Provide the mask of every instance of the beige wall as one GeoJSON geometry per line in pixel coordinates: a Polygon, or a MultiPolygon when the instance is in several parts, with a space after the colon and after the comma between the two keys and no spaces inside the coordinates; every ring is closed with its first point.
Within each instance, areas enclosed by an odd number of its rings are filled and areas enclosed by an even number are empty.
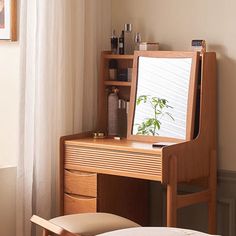
{"type": "Polygon", "coordinates": [[[219,164],[220,169],[232,170],[236,171],[236,147],[235,143],[236,137],[236,80],[236,32],[235,28],[236,16],[235,12],[236,6],[236,0],[230,0],[225,1],[217,0],[203,0],[195,1],[183,0],[179,1],[173,0],[112,0],[112,27],[120,32],[124,23],[133,23],[136,31],[141,32],[143,41],[156,41],[160,42],[162,50],[190,50],[191,39],[206,39],[208,46],[208,50],[213,50],[217,52],[218,60],[218,126],[219,136],[218,140],[219,164]]]}
{"type": "Polygon", "coordinates": [[[19,43],[7,42],[0,42],[0,151],[0,166],[7,165],[16,165],[17,152],[18,146],[18,122],[19,92],[19,43]]]}
{"type": "Polygon", "coordinates": [[[5,42],[0,41],[0,187],[1,191],[0,204],[0,235],[15,236],[15,199],[16,171],[16,167],[9,167],[5,168],[4,166],[16,166],[18,149],[18,123],[19,117],[18,113],[19,101],[19,43],[5,42]]]}
{"type": "Polygon", "coordinates": [[[15,236],[15,220],[16,220],[15,216],[16,210],[15,212],[16,193],[15,195],[16,187],[16,167],[12,167],[10,168],[0,168],[0,187],[1,191],[0,204],[0,235],[9,236],[15,236]]]}

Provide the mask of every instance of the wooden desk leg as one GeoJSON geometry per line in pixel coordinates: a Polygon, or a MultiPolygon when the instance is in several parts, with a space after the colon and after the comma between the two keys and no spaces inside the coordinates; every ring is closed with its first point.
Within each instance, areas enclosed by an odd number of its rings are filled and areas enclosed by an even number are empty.
{"type": "Polygon", "coordinates": [[[211,234],[216,234],[216,187],[217,183],[216,178],[217,180],[216,167],[216,152],[215,150],[211,152],[210,165],[210,170],[209,183],[210,195],[210,199],[208,203],[208,232],[211,234]]]}
{"type": "Polygon", "coordinates": [[[177,158],[176,156],[172,156],[170,157],[169,168],[169,182],[167,186],[167,226],[170,227],[176,227],[177,221],[177,158]]]}

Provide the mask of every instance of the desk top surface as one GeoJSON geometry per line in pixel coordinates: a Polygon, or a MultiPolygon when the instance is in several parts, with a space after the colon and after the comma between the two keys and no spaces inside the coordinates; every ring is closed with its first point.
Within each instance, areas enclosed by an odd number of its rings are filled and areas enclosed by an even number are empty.
{"type": "Polygon", "coordinates": [[[119,140],[116,140],[112,138],[102,138],[98,139],[90,138],[82,138],[80,139],[68,140],[64,143],[67,145],[81,146],[85,147],[96,148],[103,148],[113,150],[119,150],[137,152],[143,152],[153,154],[161,154],[162,152],[162,148],[154,147],[151,145],[154,143],[143,142],[133,141],[123,138],[119,140]]]}

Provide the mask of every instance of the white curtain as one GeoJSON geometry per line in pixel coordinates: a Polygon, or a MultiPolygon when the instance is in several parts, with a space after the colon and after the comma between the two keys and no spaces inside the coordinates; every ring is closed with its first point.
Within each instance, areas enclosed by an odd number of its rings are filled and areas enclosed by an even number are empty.
{"type": "Polygon", "coordinates": [[[29,220],[32,214],[37,214],[46,218],[50,218],[58,213],[59,199],[59,140],[60,136],[93,129],[96,121],[98,65],[99,65],[100,50],[109,48],[111,0],[21,0],[20,15],[20,32],[21,72],[20,81],[21,85],[20,116],[20,143],[17,182],[17,219],[16,236],[23,236],[34,235],[29,220]]]}

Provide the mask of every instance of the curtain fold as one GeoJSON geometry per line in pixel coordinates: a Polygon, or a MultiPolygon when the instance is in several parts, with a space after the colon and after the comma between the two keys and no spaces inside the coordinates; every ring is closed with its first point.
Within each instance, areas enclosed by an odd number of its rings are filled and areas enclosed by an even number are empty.
{"type": "Polygon", "coordinates": [[[37,214],[46,218],[50,218],[58,214],[59,200],[59,138],[64,135],[70,134],[93,129],[96,123],[97,101],[97,85],[100,50],[109,48],[111,0],[21,0],[20,44],[21,60],[20,71],[21,94],[20,105],[20,142],[17,177],[17,236],[27,236],[36,234],[31,228],[29,220],[32,214],[37,214]]]}

